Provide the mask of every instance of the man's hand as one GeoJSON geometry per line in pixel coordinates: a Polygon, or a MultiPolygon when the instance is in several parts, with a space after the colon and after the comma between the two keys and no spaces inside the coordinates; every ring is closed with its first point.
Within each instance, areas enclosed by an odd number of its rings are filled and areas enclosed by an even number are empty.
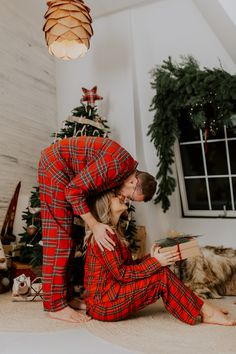
{"type": "Polygon", "coordinates": [[[103,251],[104,249],[105,248],[111,251],[113,251],[114,250],[115,242],[108,236],[107,231],[113,234],[114,234],[114,232],[111,227],[105,224],[99,223],[97,222],[93,227],[91,230],[93,234],[95,240],[101,250],[103,251]]]}
{"type": "Polygon", "coordinates": [[[104,249],[105,248],[111,251],[113,251],[114,250],[115,242],[108,236],[107,231],[111,233],[111,234],[115,234],[111,227],[105,224],[98,222],[90,212],[87,213],[82,215],[80,215],[87,225],[92,232],[95,240],[101,250],[103,251],[104,249]]]}
{"type": "MultiPolygon", "coordinates": [[[[153,248],[153,257],[156,258],[161,265],[162,266],[167,266],[172,265],[177,261],[179,260],[179,256],[178,252],[174,251],[170,251],[162,253],[159,252],[159,251],[161,247],[156,246],[158,247],[153,248]]],[[[152,249],[151,252],[152,254],[152,249]]]]}

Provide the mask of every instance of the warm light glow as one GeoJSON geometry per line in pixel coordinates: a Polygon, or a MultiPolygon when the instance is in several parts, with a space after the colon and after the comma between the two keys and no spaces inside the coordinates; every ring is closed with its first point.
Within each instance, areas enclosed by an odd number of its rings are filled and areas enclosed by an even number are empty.
{"type": "Polygon", "coordinates": [[[88,51],[90,44],[90,39],[93,34],[93,30],[91,25],[92,19],[89,13],[90,9],[85,5],[83,0],[52,0],[47,2],[49,7],[44,17],[45,17],[46,21],[43,29],[45,33],[45,36],[49,51],[49,53],[63,60],[69,60],[83,57],[88,51]]]}
{"type": "Polygon", "coordinates": [[[56,41],[49,45],[49,53],[56,56],[58,58],[65,60],[69,60],[78,58],[82,58],[86,54],[88,49],[87,48],[83,43],[79,43],[75,40],[69,41],[70,40],[65,40],[60,42],[56,41]]]}

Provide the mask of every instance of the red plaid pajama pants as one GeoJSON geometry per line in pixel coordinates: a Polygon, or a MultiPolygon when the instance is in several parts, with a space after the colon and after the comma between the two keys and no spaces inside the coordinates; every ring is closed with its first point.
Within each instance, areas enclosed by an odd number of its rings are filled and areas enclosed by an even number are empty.
{"type": "Polygon", "coordinates": [[[148,305],[156,302],[159,297],[162,297],[163,302],[168,312],[178,319],[191,325],[195,324],[197,316],[199,315],[203,302],[193,291],[184,285],[168,267],[163,267],[156,273],[147,278],[144,279],[122,284],[117,295],[117,298],[112,301],[103,302],[103,300],[93,303],[93,299],[87,299],[88,314],[92,316],[95,319],[103,321],[115,321],[123,319],[134,313],[139,311],[148,305]]]}
{"type": "Polygon", "coordinates": [[[69,182],[69,176],[62,170],[59,171],[60,175],[60,182],[53,177],[50,173],[50,169],[41,159],[39,166],[39,181],[40,193],[41,211],[42,229],[43,251],[43,266],[42,270],[43,276],[44,310],[52,312],[58,311],[67,306],[68,298],[72,290],[70,287],[69,276],[71,272],[72,260],[75,249],[75,241],[71,237],[72,230],[73,214],[69,204],[66,200],[64,191],[66,186],[69,182]]]}

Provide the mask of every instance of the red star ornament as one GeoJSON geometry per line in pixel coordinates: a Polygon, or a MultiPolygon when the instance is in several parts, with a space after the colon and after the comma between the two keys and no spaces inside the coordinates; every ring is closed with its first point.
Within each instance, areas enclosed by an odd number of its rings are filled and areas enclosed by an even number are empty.
{"type": "Polygon", "coordinates": [[[95,101],[98,100],[102,100],[103,98],[103,97],[98,95],[97,92],[97,86],[95,86],[90,90],[82,87],[82,88],[84,95],[82,97],[82,101],[88,102],[87,103],[88,105],[93,106],[95,105],[95,101]]]}

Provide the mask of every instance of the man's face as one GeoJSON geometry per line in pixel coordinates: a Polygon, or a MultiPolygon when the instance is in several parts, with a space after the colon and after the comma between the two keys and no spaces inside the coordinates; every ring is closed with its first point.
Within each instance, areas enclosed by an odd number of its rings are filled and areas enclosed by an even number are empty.
{"type": "Polygon", "coordinates": [[[119,190],[118,194],[122,196],[128,200],[129,201],[144,201],[144,196],[141,192],[141,190],[139,184],[138,178],[135,177],[130,181],[126,183],[126,181],[119,190]]]}

